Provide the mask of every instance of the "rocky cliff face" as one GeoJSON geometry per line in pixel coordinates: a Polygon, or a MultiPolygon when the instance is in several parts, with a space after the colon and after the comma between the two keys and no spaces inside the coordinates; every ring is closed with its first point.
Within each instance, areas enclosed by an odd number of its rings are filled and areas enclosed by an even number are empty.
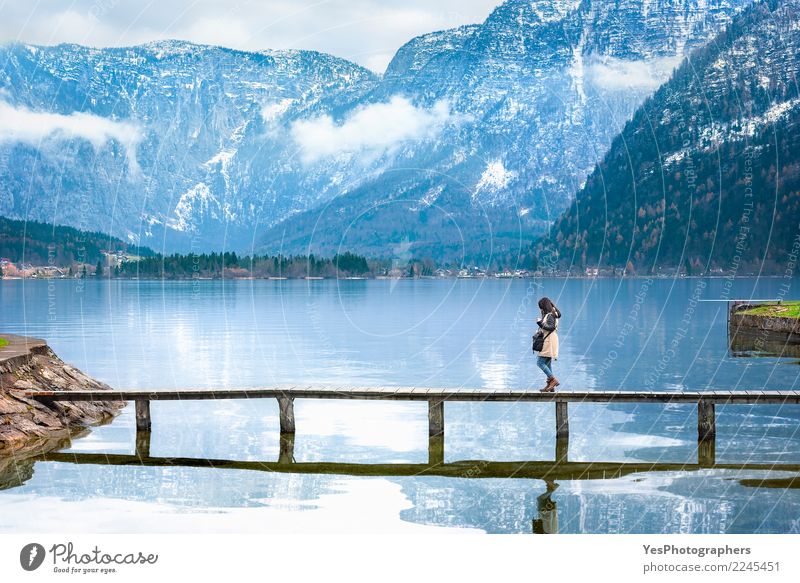
{"type": "Polygon", "coordinates": [[[9,128],[0,142],[0,214],[99,229],[162,250],[225,248],[240,251],[335,253],[340,247],[374,255],[429,255],[453,259],[504,252],[539,233],[563,210],[634,110],[662,83],[687,52],[709,39],[749,0],[620,0],[613,2],[566,0],[507,0],[484,23],[421,36],[400,49],[383,78],[343,60],[313,52],[242,52],[175,42],[161,42],[133,48],[98,50],[75,46],[41,47],[14,44],[0,49],[0,117],[9,128]]]}
{"type": "Polygon", "coordinates": [[[0,457],[25,450],[41,448],[47,444],[55,444],[54,439],[68,436],[88,426],[110,420],[125,404],[113,402],[83,403],[56,402],[46,403],[23,396],[23,391],[46,387],[58,390],[111,390],[108,386],[89,377],[77,369],[61,361],[43,340],[8,335],[3,335],[10,343],[0,349],[0,457]]]}

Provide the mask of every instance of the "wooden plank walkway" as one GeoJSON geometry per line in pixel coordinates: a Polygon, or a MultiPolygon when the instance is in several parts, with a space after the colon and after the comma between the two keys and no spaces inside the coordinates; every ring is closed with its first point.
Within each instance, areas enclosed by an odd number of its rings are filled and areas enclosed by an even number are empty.
{"type": "Polygon", "coordinates": [[[260,388],[193,389],[86,391],[25,391],[25,396],[65,401],[118,401],[205,400],[279,398],[380,400],[470,402],[480,401],[503,402],[553,402],[608,403],[612,402],[633,403],[696,403],[702,400],[716,404],[800,404],[800,390],[763,391],[759,390],[715,391],[611,391],[607,390],[585,391],[563,391],[552,393],[540,393],[537,389],[523,390],[501,390],[470,388],[376,387],[328,387],[318,386],[280,386],[260,388]]]}
{"type": "Polygon", "coordinates": [[[722,390],[674,392],[664,391],[563,391],[552,393],[518,389],[498,390],[473,388],[379,387],[316,386],[277,386],[261,388],[191,389],[88,391],[52,391],[48,390],[22,391],[25,396],[46,401],[134,401],[136,406],[137,452],[141,449],[138,444],[149,440],[151,425],[150,402],[155,401],[246,399],[275,398],[279,404],[280,436],[295,435],[294,399],[323,399],[382,400],[428,402],[429,440],[430,463],[442,463],[445,424],[444,405],[449,402],[509,402],[554,403],[556,427],[556,459],[566,462],[569,431],[568,403],[693,404],[697,406],[699,463],[705,467],[715,464],[716,405],[800,405],[800,391],[796,390],[722,390]]]}

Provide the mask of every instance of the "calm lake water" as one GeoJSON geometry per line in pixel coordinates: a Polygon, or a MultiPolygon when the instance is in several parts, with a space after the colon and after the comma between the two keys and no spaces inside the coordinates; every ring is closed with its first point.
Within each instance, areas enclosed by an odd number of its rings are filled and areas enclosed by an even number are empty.
{"type": "MultiPolygon", "coordinates": [[[[554,299],[564,314],[560,327],[561,355],[554,368],[563,389],[797,389],[800,369],[794,359],[732,357],[727,350],[725,305],[696,299],[799,297],[797,279],[785,295],[784,279],[593,280],[245,281],[224,282],[0,281],[0,331],[45,337],[61,358],[117,388],[255,387],[278,383],[452,387],[539,388],[544,382],[530,351],[535,301],[544,294],[554,299]]],[[[453,532],[530,533],[547,487],[543,480],[517,478],[407,477],[359,477],[203,467],[136,467],[41,461],[0,493],[0,532],[399,532],[448,530],[453,532]]],[[[800,489],[756,487],[740,480],[793,477],[794,472],[741,469],[695,469],[691,471],[638,472],[612,479],[562,480],[552,496],[560,533],[800,532],[800,489]]],[[[427,463],[427,407],[423,403],[297,401],[296,462],[427,463]]],[[[223,460],[275,462],[279,455],[277,404],[272,400],[153,403],[151,456],[223,460]]],[[[570,404],[569,461],[697,463],[696,408],[692,406],[570,404]]],[[[555,457],[554,412],[552,404],[447,404],[445,460],[548,461],[555,457]]],[[[717,464],[800,464],[800,406],[718,406],[717,464]]],[[[72,441],[70,452],[132,455],[136,438],[132,405],[113,422],[72,441]]]]}

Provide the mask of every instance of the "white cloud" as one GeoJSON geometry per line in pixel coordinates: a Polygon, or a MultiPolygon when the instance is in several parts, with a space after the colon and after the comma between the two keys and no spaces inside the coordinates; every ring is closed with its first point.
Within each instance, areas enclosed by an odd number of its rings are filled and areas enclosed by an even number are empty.
{"type": "Polygon", "coordinates": [[[138,170],[136,159],[136,148],[141,141],[143,136],[138,124],[117,121],[87,113],[77,112],[67,115],[45,112],[37,112],[23,107],[17,108],[0,100],[0,142],[23,142],[37,147],[47,139],[81,139],[89,141],[96,149],[101,149],[109,140],[115,140],[125,147],[131,169],[138,170]]]}
{"type": "Polygon", "coordinates": [[[656,58],[648,61],[632,61],[607,57],[602,61],[591,64],[588,68],[588,77],[593,84],[602,88],[612,90],[637,89],[652,90],[657,88],[668,80],[673,70],[681,61],[681,56],[656,58]]]}
{"type": "Polygon", "coordinates": [[[308,120],[297,121],[292,124],[291,134],[300,149],[303,160],[308,163],[341,154],[362,152],[375,156],[391,151],[403,143],[414,140],[426,140],[434,138],[449,124],[459,123],[465,117],[451,113],[449,103],[445,101],[438,101],[431,109],[418,108],[405,97],[395,96],[388,102],[367,105],[356,110],[340,124],[336,124],[332,118],[327,115],[308,120]]]}

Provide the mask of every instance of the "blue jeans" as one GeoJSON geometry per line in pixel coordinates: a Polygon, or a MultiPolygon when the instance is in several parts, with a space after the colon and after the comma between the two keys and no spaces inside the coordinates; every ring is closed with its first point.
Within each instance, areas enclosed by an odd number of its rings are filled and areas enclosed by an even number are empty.
{"type": "Polygon", "coordinates": [[[545,357],[539,356],[538,355],[536,365],[544,372],[548,379],[553,378],[552,368],[551,370],[552,358],[550,357],[545,357]]]}

